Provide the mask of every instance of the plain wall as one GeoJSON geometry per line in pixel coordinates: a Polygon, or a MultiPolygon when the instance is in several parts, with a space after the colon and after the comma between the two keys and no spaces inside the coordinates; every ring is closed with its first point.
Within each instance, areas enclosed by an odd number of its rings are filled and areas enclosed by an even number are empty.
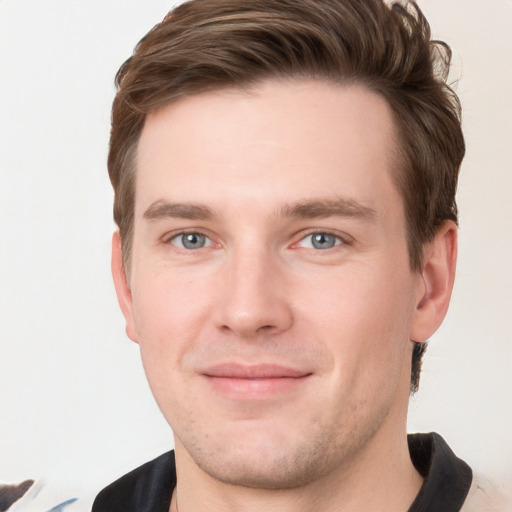
{"type": "MultiPolygon", "coordinates": [[[[14,482],[33,477],[47,483],[41,490],[40,503],[55,504],[57,500],[79,495],[80,499],[68,511],[88,510],[94,494],[110,480],[173,446],[171,433],[152,399],[139,360],[138,347],[126,338],[110,277],[110,237],[114,228],[111,212],[112,194],[105,167],[114,74],[136,43],[174,4],[161,0],[1,0],[0,5],[0,482],[14,482]]],[[[459,183],[460,237],[459,267],[451,307],[444,325],[432,339],[427,354],[419,393],[411,402],[409,431],[438,431],[473,468],[506,486],[512,476],[512,185],[512,54],[512,2],[505,0],[419,0],[436,36],[454,47],[453,80],[461,78],[457,88],[464,106],[464,127],[468,148],[459,183]]]]}

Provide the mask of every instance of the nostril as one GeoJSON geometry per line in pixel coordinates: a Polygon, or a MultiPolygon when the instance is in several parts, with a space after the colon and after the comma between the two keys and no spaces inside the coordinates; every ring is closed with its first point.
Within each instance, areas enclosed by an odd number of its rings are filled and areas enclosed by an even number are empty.
{"type": "Polygon", "coordinates": [[[264,325],[258,328],[257,331],[258,332],[263,331],[267,331],[273,329],[275,326],[268,324],[270,325],[264,325]]]}

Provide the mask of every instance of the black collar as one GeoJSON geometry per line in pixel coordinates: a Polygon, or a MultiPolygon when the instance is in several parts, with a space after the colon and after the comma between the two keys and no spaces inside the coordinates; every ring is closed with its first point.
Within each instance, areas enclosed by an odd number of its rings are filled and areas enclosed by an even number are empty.
{"type": "Polygon", "coordinates": [[[409,434],[408,439],[409,449],[412,461],[417,470],[425,479],[420,491],[408,512],[458,512],[461,508],[469,491],[472,479],[472,472],[470,467],[455,455],[441,436],[435,433],[428,434],[409,434]]]}

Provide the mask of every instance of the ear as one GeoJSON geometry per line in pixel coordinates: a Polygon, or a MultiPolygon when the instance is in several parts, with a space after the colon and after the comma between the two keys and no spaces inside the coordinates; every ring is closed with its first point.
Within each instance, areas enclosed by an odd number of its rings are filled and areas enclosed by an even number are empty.
{"type": "Polygon", "coordinates": [[[413,319],[410,336],[411,340],[419,342],[426,341],[440,326],[447,312],[454,282],[457,254],[457,225],[452,221],[446,221],[436,234],[433,241],[424,248],[424,265],[421,274],[423,284],[418,290],[416,310],[413,319]]]}
{"type": "Polygon", "coordinates": [[[112,252],[111,267],[114,284],[119,304],[126,321],[126,332],[129,338],[134,342],[138,342],[138,338],[134,320],[132,297],[131,291],[126,274],[123,261],[121,237],[117,230],[113,235],[112,240],[112,252]]]}

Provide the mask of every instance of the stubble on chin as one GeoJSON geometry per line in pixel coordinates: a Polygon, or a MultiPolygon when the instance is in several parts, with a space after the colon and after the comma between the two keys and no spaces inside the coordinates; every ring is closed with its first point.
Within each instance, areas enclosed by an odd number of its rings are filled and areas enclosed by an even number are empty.
{"type": "Polygon", "coordinates": [[[365,427],[360,425],[357,429],[349,427],[341,436],[340,431],[318,423],[311,430],[308,437],[296,442],[284,435],[280,437],[259,432],[257,440],[248,435],[246,439],[241,438],[238,443],[227,435],[223,443],[214,442],[215,434],[208,435],[201,441],[188,438],[182,445],[197,467],[213,479],[228,485],[265,490],[277,490],[294,489],[306,486],[324,478],[333,473],[343,474],[343,467],[349,467],[358,455],[370,441],[375,434],[385,414],[383,410],[382,418],[365,427]]]}

